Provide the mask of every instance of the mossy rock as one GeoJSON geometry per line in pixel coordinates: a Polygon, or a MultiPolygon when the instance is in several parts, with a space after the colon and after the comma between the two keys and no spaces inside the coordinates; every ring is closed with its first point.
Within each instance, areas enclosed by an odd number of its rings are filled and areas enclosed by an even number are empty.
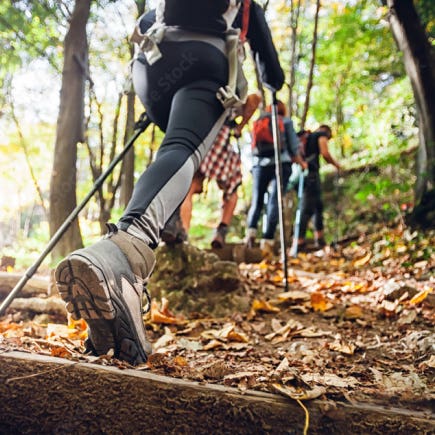
{"type": "Polygon", "coordinates": [[[215,254],[201,250],[189,244],[185,243],[173,246],[162,245],[156,251],[156,257],[157,263],[156,268],[150,279],[148,287],[151,297],[158,299],[165,297],[169,302],[169,306],[172,311],[179,312],[187,315],[195,313],[217,317],[230,315],[235,312],[248,312],[250,304],[250,298],[241,280],[237,264],[230,261],[223,261],[215,254]]]}

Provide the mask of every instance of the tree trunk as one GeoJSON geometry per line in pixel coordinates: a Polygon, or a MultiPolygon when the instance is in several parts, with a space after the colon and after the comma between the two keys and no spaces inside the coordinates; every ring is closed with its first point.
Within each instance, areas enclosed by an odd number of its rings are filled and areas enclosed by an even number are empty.
{"type": "Polygon", "coordinates": [[[296,111],[297,100],[295,100],[294,87],[296,80],[296,71],[298,63],[298,59],[296,47],[297,39],[297,32],[300,12],[301,4],[300,0],[297,0],[296,6],[294,4],[294,0],[291,0],[290,6],[291,10],[290,20],[291,34],[290,46],[291,56],[290,74],[289,87],[289,96],[288,109],[289,117],[292,118],[296,111]]]}
{"type": "MultiPolygon", "coordinates": [[[[125,156],[122,163],[121,172],[121,178],[120,203],[121,207],[125,208],[130,200],[134,186],[134,169],[135,159],[134,148],[132,147],[125,156]]],[[[134,111],[135,95],[131,90],[127,95],[127,110],[125,131],[124,138],[124,144],[126,144],[133,133],[135,122],[135,109],[134,111]]]]}
{"type": "Polygon", "coordinates": [[[314,23],[313,38],[311,51],[312,53],[310,69],[308,78],[304,108],[301,119],[301,129],[304,129],[308,113],[310,100],[310,95],[311,89],[313,85],[313,79],[314,69],[316,58],[317,36],[320,5],[320,0],[316,0],[316,9],[314,23]]]}
{"type": "MultiPolygon", "coordinates": [[[[122,163],[121,172],[120,206],[124,208],[126,207],[132,195],[134,184],[134,173],[135,157],[133,146],[125,156],[122,163]]],[[[126,123],[124,137],[124,144],[126,144],[133,133],[135,124],[135,94],[132,88],[127,94],[127,106],[126,123]]],[[[146,0],[136,0],[135,2],[137,10],[137,15],[140,16],[145,12],[146,4],[146,0]]],[[[134,48],[132,43],[130,46],[130,55],[132,59],[134,55],[134,48]]]]}
{"type": "Polygon", "coordinates": [[[423,198],[434,192],[435,180],[435,60],[434,51],[429,42],[412,0],[382,0],[389,8],[389,20],[392,33],[397,44],[403,55],[405,68],[412,85],[418,115],[420,148],[417,157],[417,163],[416,167],[417,177],[415,188],[415,194],[416,206],[423,205],[423,198]]]}
{"type": "MultiPolygon", "coordinates": [[[[85,82],[88,75],[88,48],[86,30],[86,25],[89,17],[91,0],[77,0],[71,17],[70,26],[64,41],[64,62],[62,76],[62,83],[60,95],[60,105],[57,126],[53,167],[50,188],[50,231],[51,237],[76,206],[76,177],[77,143],[84,141],[84,100],[85,82]]],[[[79,225],[76,219],[66,234],[52,251],[53,258],[66,255],[71,251],[83,246],[79,225]]]]}

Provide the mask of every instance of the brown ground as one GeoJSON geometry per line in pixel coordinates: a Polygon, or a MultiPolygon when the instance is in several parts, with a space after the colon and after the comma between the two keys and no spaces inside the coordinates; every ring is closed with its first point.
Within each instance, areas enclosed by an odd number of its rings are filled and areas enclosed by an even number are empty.
{"type": "MultiPolygon", "coordinates": [[[[235,312],[223,318],[212,318],[202,314],[191,314],[184,320],[180,314],[173,316],[169,307],[154,306],[151,315],[146,316],[146,326],[155,350],[148,363],[136,369],[178,378],[237,387],[241,390],[252,389],[280,393],[295,399],[321,398],[347,402],[366,402],[424,410],[428,410],[434,397],[435,350],[434,315],[434,271],[435,260],[433,235],[419,236],[408,231],[395,230],[362,239],[336,251],[329,248],[290,259],[288,291],[283,287],[281,266],[274,261],[239,265],[244,288],[251,301],[251,309],[247,312],[235,312]]],[[[11,310],[0,322],[0,352],[20,350],[123,367],[127,364],[108,357],[82,356],[86,325],[82,322],[71,323],[68,329],[63,318],[47,315],[32,316],[11,310]]]]}

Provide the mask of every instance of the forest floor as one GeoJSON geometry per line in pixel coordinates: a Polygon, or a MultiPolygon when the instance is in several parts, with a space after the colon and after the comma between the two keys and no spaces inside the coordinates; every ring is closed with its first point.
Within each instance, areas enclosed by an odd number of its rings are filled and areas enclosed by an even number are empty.
{"type": "MultiPolygon", "coordinates": [[[[299,254],[297,258],[289,258],[289,276],[287,292],[283,284],[281,265],[275,261],[239,265],[242,282],[250,296],[251,308],[247,313],[236,312],[225,318],[213,318],[195,315],[188,318],[171,314],[169,306],[154,304],[152,311],[145,318],[148,335],[154,350],[147,363],[134,369],[182,379],[234,387],[242,391],[252,389],[282,394],[294,399],[306,400],[319,398],[350,403],[361,402],[420,410],[429,410],[434,398],[435,350],[434,233],[420,233],[400,228],[384,229],[346,245],[299,254]]],[[[7,315],[0,319],[0,353],[16,350],[123,368],[132,367],[109,356],[95,357],[83,354],[83,341],[86,336],[86,324],[81,321],[66,321],[64,316],[44,314],[34,315],[9,309],[7,315]]]]}

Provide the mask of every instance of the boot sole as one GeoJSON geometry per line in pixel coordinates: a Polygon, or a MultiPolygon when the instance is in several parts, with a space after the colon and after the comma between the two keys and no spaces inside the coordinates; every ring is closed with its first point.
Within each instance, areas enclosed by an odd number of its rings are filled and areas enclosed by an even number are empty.
{"type": "Polygon", "coordinates": [[[89,327],[92,346],[97,355],[105,355],[113,348],[115,357],[127,361],[131,364],[136,365],[147,361],[147,355],[140,342],[127,306],[120,292],[110,288],[115,281],[109,278],[109,282],[101,267],[97,265],[98,261],[82,255],[73,254],[61,262],[56,269],[56,280],[60,295],[66,303],[66,307],[74,319],[84,319],[89,327]]]}

